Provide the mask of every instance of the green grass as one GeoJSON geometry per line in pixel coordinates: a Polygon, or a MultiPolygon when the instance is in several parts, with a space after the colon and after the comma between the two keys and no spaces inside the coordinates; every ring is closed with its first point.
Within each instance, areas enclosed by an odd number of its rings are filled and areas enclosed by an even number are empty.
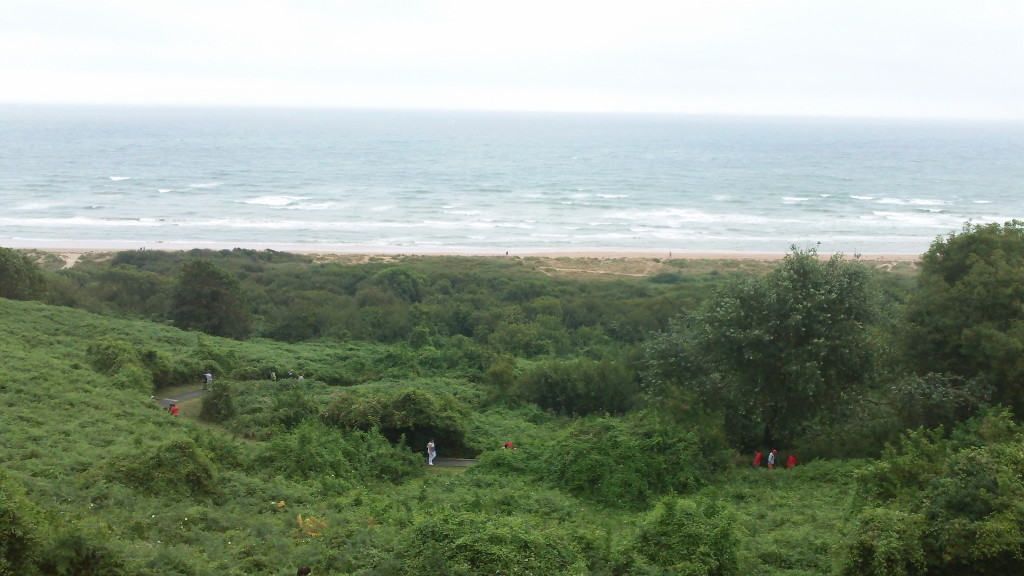
{"type": "MultiPolygon", "coordinates": [[[[627,556],[631,539],[645,513],[602,507],[516,473],[482,473],[471,468],[427,467],[397,484],[376,481],[359,483],[318,473],[306,476],[271,473],[254,458],[272,444],[233,437],[230,427],[196,421],[202,399],[180,402],[181,415],[174,420],[140,387],[119,388],[113,379],[93,368],[86,348],[99,338],[123,340],[165,354],[176,366],[216,360],[240,374],[288,364],[332,369],[338,363],[358,363],[375,368],[359,373],[382,376],[366,385],[382,387],[420,382],[424,390],[448,390],[475,408],[466,422],[467,444],[478,450],[498,450],[509,438],[524,449],[551,439],[569,423],[528,406],[480,408],[484,395],[478,386],[465,381],[387,376],[407,370],[388,347],[371,344],[280,344],[264,340],[238,342],[184,333],[163,324],[113,319],[70,309],[0,299],[0,438],[0,455],[7,473],[43,512],[49,526],[62,526],[124,559],[126,573],[169,574],[281,574],[303,562],[331,574],[400,573],[418,532],[436,518],[471,518],[482,527],[464,537],[501,555],[514,545],[548,546],[547,552],[575,550],[595,574],[612,574],[614,561],[627,556]],[[211,487],[194,492],[146,488],[187,481],[186,470],[194,461],[209,461],[211,487]],[[124,463],[162,462],[145,485],[125,481],[124,463]],[[518,543],[515,527],[547,526],[553,531],[518,543]],[[300,515],[324,522],[323,532],[315,536],[303,532],[296,518],[300,515]],[[179,440],[188,443],[182,458],[164,463],[160,455],[179,440]],[[509,542],[486,539],[504,533],[509,542]]],[[[855,463],[812,463],[790,471],[737,470],[702,494],[726,501],[734,508],[740,533],[740,574],[831,575],[834,559],[841,551],[855,463]]],[[[219,376],[217,380],[234,386],[237,406],[247,409],[270,406],[291,389],[301,385],[319,408],[328,405],[338,389],[318,381],[233,380],[219,376]]],[[[197,378],[156,392],[167,398],[201,387],[197,378]]],[[[267,441],[286,431],[270,430],[267,441]]]]}

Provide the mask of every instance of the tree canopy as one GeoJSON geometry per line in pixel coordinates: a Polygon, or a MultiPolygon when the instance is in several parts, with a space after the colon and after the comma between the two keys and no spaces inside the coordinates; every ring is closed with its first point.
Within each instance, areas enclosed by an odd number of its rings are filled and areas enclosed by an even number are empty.
{"type": "Polygon", "coordinates": [[[8,248],[0,247],[0,297],[9,299],[22,300],[31,300],[42,299],[46,292],[46,284],[42,273],[36,264],[27,256],[8,248]]]}
{"type": "Polygon", "coordinates": [[[1024,221],[1015,220],[1003,224],[966,224],[960,232],[936,239],[922,258],[918,287],[909,300],[907,312],[908,334],[905,339],[910,365],[919,373],[935,372],[952,374],[985,381],[993,390],[993,400],[1012,406],[1018,414],[1024,413],[1024,387],[1019,386],[1024,376],[1024,221]]]}
{"type": "Polygon", "coordinates": [[[187,330],[198,330],[212,335],[236,338],[244,338],[252,332],[252,322],[250,316],[243,304],[241,292],[237,279],[231,274],[207,260],[197,259],[184,263],[173,292],[172,315],[175,326],[187,330]]]}
{"type": "Polygon", "coordinates": [[[872,352],[867,329],[875,314],[875,300],[866,269],[860,263],[844,261],[840,253],[822,262],[815,249],[801,251],[795,248],[776,269],[763,276],[744,276],[731,281],[697,311],[677,322],[673,329],[651,344],[652,377],[693,392],[704,406],[726,409],[726,421],[747,425],[760,424],[765,445],[792,439],[801,426],[814,417],[820,410],[842,400],[844,394],[865,383],[871,368],[872,352]]]}

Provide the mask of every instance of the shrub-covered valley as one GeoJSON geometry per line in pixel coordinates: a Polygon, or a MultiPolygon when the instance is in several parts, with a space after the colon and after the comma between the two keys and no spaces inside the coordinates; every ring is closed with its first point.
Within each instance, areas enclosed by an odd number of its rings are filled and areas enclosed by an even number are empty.
{"type": "Polygon", "coordinates": [[[935,241],[918,262],[881,263],[793,248],[782,261],[655,259],[311,256],[267,251],[138,251],[87,255],[68,267],[58,254],[0,248],[0,574],[189,575],[293,574],[299,565],[332,575],[819,575],[1016,574],[1024,556],[1024,222],[967,226],[935,241]],[[426,466],[426,443],[437,445],[437,465],[426,466]]]}

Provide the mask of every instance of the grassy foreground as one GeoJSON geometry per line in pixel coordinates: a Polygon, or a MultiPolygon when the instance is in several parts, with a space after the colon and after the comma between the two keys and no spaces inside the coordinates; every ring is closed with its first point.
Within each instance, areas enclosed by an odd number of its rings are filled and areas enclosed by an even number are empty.
{"type": "MultiPolygon", "coordinates": [[[[331,574],[410,573],[431,568],[417,563],[425,534],[454,534],[464,522],[474,526],[480,541],[462,543],[512,573],[616,573],[648,511],[602,506],[559,490],[557,486],[498,468],[426,474],[421,458],[405,447],[406,459],[386,445],[363,439],[364,464],[344,463],[343,470],[364,466],[365,472],[333,477],[308,459],[331,459],[321,445],[303,453],[298,463],[281,450],[303,450],[280,440],[354,442],[359,440],[313,427],[276,427],[278,443],[198,420],[203,402],[191,399],[177,419],[162,410],[147,392],[95,366],[96,341],[134,341],[149,354],[203,361],[202,355],[228,354],[239,364],[269,362],[281,357],[314,359],[339,352],[322,346],[230,341],[183,332],[160,324],[113,319],[65,308],[0,299],[2,366],[0,390],[3,479],[7,506],[32,526],[31,539],[60,549],[38,561],[54,573],[70,573],[90,565],[96,574],[282,574],[305,562],[331,574]],[[523,546],[536,551],[536,561],[503,557],[523,546]],[[310,474],[292,468],[306,464],[310,474]]],[[[790,471],[749,470],[743,462],[717,484],[693,495],[729,502],[736,511],[741,574],[829,574],[844,533],[851,464],[812,463],[790,471]]],[[[514,433],[528,443],[517,455],[530,458],[529,442],[553,435],[566,422],[534,410],[501,408],[475,412],[467,429],[466,446],[499,446],[497,434],[514,433]]],[[[234,383],[237,405],[270,404],[294,397],[295,382],[260,381],[234,383]]],[[[307,380],[305,398],[325,406],[338,390],[307,380]]],[[[381,351],[350,346],[346,356],[371,361],[381,351]]],[[[462,394],[473,404],[472,391],[462,394]]]]}

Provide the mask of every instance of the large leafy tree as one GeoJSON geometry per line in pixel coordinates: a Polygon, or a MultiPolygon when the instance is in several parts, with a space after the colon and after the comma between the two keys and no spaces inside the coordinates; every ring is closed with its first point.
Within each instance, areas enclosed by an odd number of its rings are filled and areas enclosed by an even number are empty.
{"type": "Polygon", "coordinates": [[[1024,221],[1015,220],[1003,224],[966,224],[961,231],[935,240],[928,251],[923,255],[917,289],[908,302],[907,315],[909,330],[906,340],[911,365],[920,373],[948,373],[985,382],[992,388],[995,401],[1010,405],[1019,415],[1024,414],[1024,221]]]}
{"type": "Polygon", "coordinates": [[[173,293],[172,316],[175,326],[187,330],[197,330],[213,335],[240,338],[246,337],[251,333],[252,323],[250,315],[244,306],[238,281],[233,275],[207,260],[198,259],[187,262],[183,266],[173,293]]]}
{"type": "Polygon", "coordinates": [[[722,410],[736,435],[741,424],[759,428],[765,445],[791,440],[807,422],[844,400],[844,396],[867,382],[873,361],[868,329],[878,307],[868,271],[858,261],[845,261],[840,253],[822,261],[815,249],[801,251],[794,247],[778,267],[766,275],[737,277],[722,288],[698,310],[675,322],[671,330],[655,340],[648,349],[652,376],[662,393],[681,389],[705,406],[722,410]]]}
{"type": "Polygon", "coordinates": [[[38,266],[27,256],[8,248],[0,247],[0,297],[17,300],[29,300],[42,299],[46,293],[46,287],[45,280],[38,266]]]}

